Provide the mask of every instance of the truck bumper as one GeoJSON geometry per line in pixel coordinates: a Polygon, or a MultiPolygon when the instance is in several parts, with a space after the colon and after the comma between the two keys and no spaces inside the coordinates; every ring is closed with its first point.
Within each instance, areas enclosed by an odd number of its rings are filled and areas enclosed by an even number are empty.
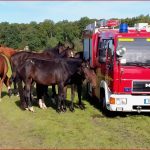
{"type": "Polygon", "coordinates": [[[150,95],[133,95],[135,96],[131,95],[118,95],[112,94],[111,96],[110,94],[110,98],[109,100],[106,104],[106,108],[111,111],[115,111],[130,112],[150,112],[150,95]]]}

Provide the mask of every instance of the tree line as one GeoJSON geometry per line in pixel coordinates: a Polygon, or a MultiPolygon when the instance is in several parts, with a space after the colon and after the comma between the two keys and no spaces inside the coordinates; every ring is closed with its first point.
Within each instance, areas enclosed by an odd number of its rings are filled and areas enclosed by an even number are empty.
{"type": "MultiPolygon", "coordinates": [[[[28,24],[22,23],[23,24],[5,22],[1,22],[0,25],[0,44],[17,49],[24,49],[25,46],[29,46],[30,51],[39,51],[44,49],[48,47],[54,47],[59,41],[63,43],[67,43],[69,46],[70,42],[74,42],[76,52],[77,51],[81,51],[83,49],[82,42],[82,33],[84,29],[88,24],[92,23],[98,19],[90,19],[87,17],[82,17],[80,20],[72,22],[67,20],[60,21],[56,23],[55,23],[51,20],[45,20],[42,22],[38,23],[33,21],[28,24]]],[[[134,26],[135,23],[146,22],[150,24],[150,16],[148,15],[141,15],[139,16],[130,18],[120,19],[122,23],[126,23],[130,26],[134,26]]]]}

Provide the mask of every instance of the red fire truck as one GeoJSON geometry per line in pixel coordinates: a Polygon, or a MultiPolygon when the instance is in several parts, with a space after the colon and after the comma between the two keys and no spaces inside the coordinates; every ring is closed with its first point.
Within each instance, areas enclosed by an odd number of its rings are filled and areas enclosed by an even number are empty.
{"type": "MultiPolygon", "coordinates": [[[[90,60],[91,66],[95,68],[97,76],[97,81],[96,96],[99,100],[104,108],[110,111],[135,112],[150,112],[150,26],[146,23],[139,23],[132,27],[128,27],[128,25],[124,23],[121,23],[117,20],[105,20],[103,19],[87,26],[86,27],[83,33],[84,41],[83,39],[84,54],[84,58],[90,60]]],[[[89,84],[88,92],[92,94],[92,89],[89,84]]]]}

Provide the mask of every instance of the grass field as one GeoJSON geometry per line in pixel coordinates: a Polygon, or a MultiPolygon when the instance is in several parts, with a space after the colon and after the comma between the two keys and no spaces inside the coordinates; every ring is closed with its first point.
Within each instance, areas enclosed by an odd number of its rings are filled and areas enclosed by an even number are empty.
{"type": "MultiPolygon", "coordinates": [[[[24,111],[19,108],[19,98],[13,95],[10,99],[7,95],[5,87],[3,90],[3,97],[0,103],[0,148],[58,148],[122,148],[150,148],[150,115],[142,114],[136,114],[118,115],[114,117],[106,117],[95,105],[91,105],[88,101],[84,100],[83,102],[86,108],[85,110],[81,110],[77,107],[73,113],[68,110],[64,113],[58,114],[55,110],[50,104],[50,99],[47,103],[49,107],[47,110],[42,110],[36,105],[34,105],[35,113],[32,113],[28,111],[24,111]]],[[[76,96],[75,102],[77,102],[77,98],[76,96]]],[[[69,93],[68,96],[69,99],[69,93]]]]}

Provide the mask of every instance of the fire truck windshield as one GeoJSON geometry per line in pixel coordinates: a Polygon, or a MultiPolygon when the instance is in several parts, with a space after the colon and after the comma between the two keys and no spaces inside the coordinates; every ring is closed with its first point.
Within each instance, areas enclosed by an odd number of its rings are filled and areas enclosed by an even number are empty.
{"type": "Polygon", "coordinates": [[[122,61],[121,62],[122,65],[133,65],[137,64],[142,65],[150,65],[150,38],[119,38],[118,41],[118,47],[124,47],[126,48],[126,52],[125,53],[121,58],[122,61]]]}

